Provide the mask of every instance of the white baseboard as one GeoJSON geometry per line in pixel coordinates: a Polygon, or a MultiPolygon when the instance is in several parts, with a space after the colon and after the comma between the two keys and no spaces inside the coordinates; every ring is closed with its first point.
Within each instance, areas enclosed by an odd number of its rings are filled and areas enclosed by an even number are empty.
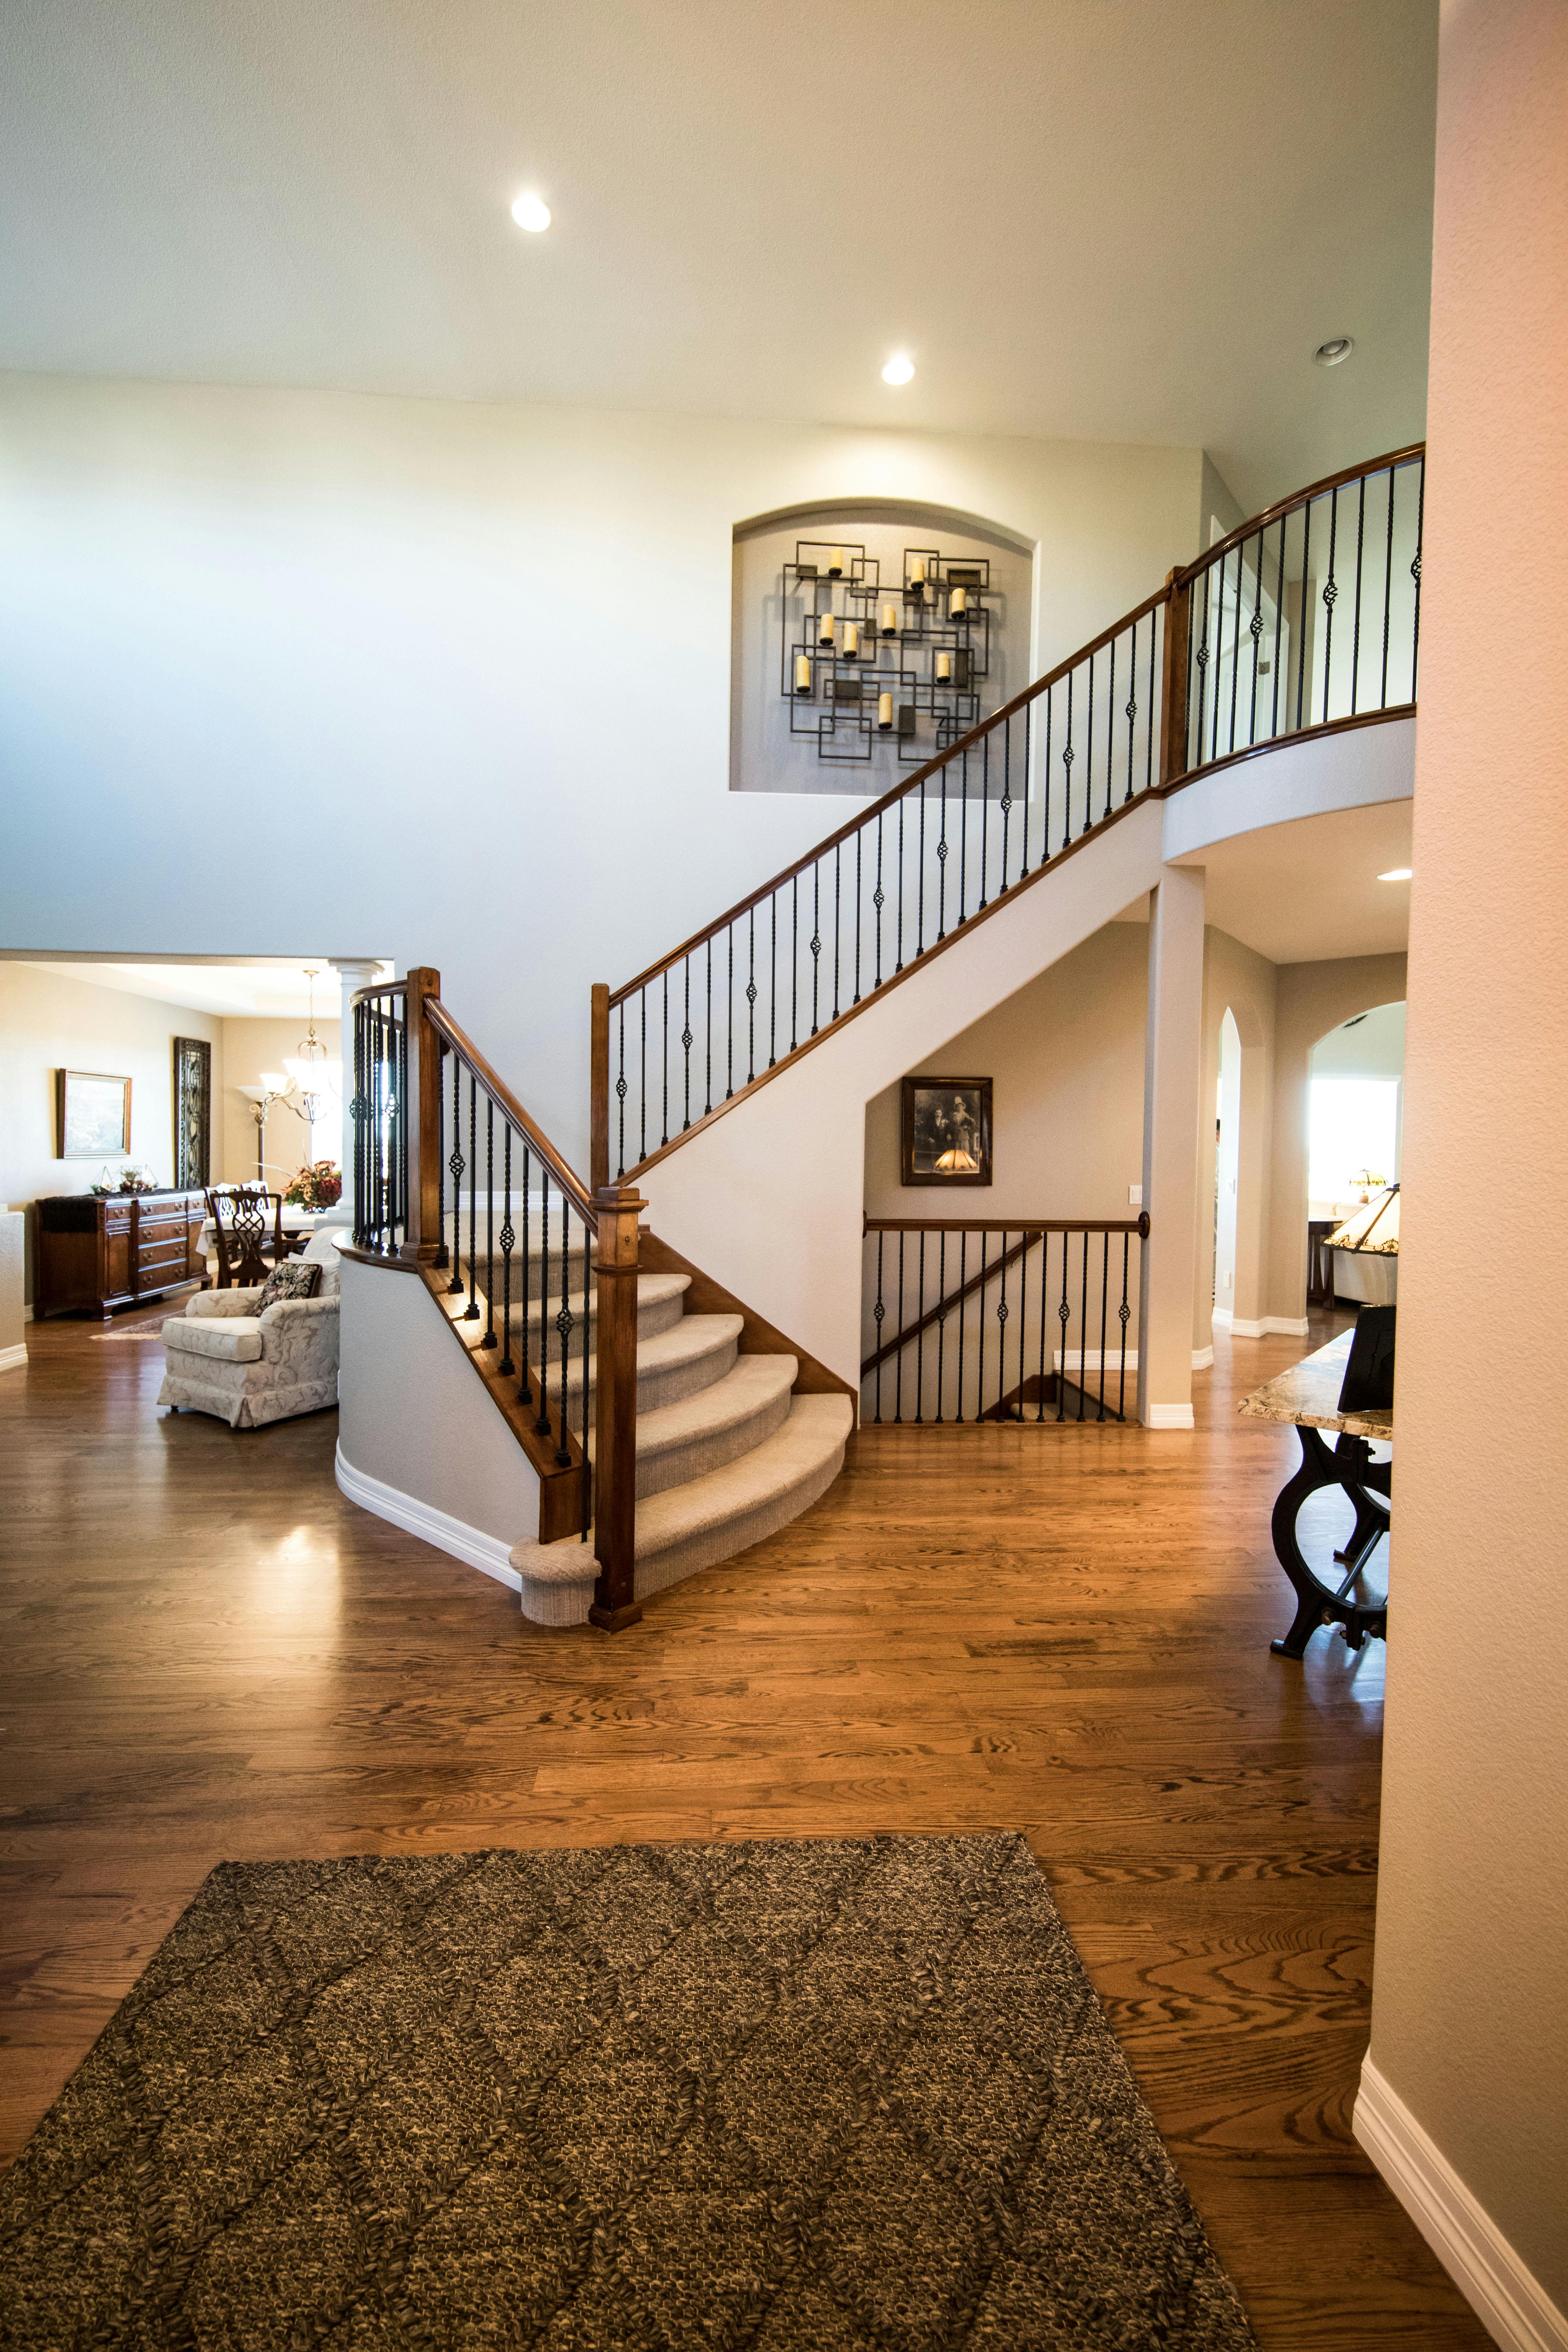
{"type": "Polygon", "coordinates": [[[1506,2352],[1568,2352],[1568,2317],[1557,2307],[1422,2126],[1368,2058],[1363,2065],[1352,2122],[1354,2136],[1499,2346],[1506,2352]]]}
{"type": "Polygon", "coordinates": [[[1214,1360],[1214,1349],[1212,1344],[1202,1349],[1194,1348],[1192,1352],[1191,1367],[1194,1371],[1212,1368],[1214,1360]]]}
{"type": "Polygon", "coordinates": [[[1265,1336],[1273,1334],[1294,1337],[1306,1337],[1309,1332],[1309,1321],[1305,1316],[1298,1318],[1264,1317],[1253,1336],[1265,1336]]]}
{"type": "Polygon", "coordinates": [[[25,1343],[21,1343],[0,1350],[0,1372],[14,1369],[25,1367],[27,1361],[27,1350],[25,1343]]]}
{"type": "Polygon", "coordinates": [[[1268,1317],[1254,1319],[1236,1317],[1230,1310],[1215,1307],[1212,1318],[1215,1329],[1230,1332],[1233,1337],[1256,1339],[1273,1334],[1299,1337],[1306,1336],[1309,1329],[1307,1318],[1292,1318],[1268,1317]]]}
{"type": "Polygon", "coordinates": [[[1212,1310],[1212,1322],[1215,1328],[1228,1330],[1233,1328],[1234,1318],[1231,1310],[1221,1308],[1216,1306],[1212,1310]]]}
{"type": "Polygon", "coordinates": [[[1194,1425],[1193,1408],[1190,1403],[1155,1404],[1149,1405],[1144,1425],[1151,1429],[1175,1429],[1191,1430],[1194,1425]]]}
{"type": "Polygon", "coordinates": [[[341,1491],[359,1506],[521,1593],[521,1578],[510,1564],[510,1547],[500,1539],[482,1532],[356,1468],[343,1455],[340,1443],[335,1454],[335,1477],[341,1491]]]}

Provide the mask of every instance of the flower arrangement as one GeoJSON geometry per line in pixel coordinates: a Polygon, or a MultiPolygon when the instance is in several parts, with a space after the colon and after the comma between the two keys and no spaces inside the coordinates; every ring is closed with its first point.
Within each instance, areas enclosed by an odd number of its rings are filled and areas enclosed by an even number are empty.
{"type": "Polygon", "coordinates": [[[160,1189],[158,1178],[148,1167],[128,1162],[116,1173],[107,1162],[100,1171],[100,1181],[90,1187],[92,1195],[101,1197],[151,1192],[160,1189]]]}
{"type": "Polygon", "coordinates": [[[290,1181],[282,1196],[286,1204],[314,1210],[327,1209],[336,1205],[342,1196],[342,1180],[339,1166],[328,1159],[303,1166],[290,1181]]]}

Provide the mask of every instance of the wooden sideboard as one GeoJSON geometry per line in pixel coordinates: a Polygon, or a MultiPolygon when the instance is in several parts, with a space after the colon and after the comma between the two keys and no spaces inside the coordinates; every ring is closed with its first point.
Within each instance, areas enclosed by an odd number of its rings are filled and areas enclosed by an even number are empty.
{"type": "Polygon", "coordinates": [[[205,1280],[207,1267],[199,1243],[205,1209],[204,1192],[195,1190],[138,1194],[53,1196],[36,1202],[34,1318],[39,1321],[49,1312],[87,1308],[107,1318],[114,1308],[205,1280]]]}

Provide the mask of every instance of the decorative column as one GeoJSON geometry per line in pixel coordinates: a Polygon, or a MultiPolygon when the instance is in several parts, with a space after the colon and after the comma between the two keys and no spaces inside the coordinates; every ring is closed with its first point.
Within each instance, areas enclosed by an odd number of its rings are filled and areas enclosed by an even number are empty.
{"type": "Polygon", "coordinates": [[[353,1032],[352,999],[354,992],[374,983],[380,977],[384,964],[377,959],[345,959],[328,956],[326,965],[341,976],[342,992],[341,1051],[344,1067],[344,1130],[342,1150],[343,1204],[349,1209],[353,1227],[358,1228],[361,1204],[356,1197],[354,1138],[350,1107],[353,1098],[353,1032]]]}
{"type": "Polygon", "coordinates": [[[1203,1004],[1205,877],[1202,868],[1165,866],[1151,907],[1142,1193],[1152,1231],[1143,1248],[1139,1324],[1138,1414],[1150,1428],[1192,1428],[1192,1374],[1203,1055],[1203,1004]]]}

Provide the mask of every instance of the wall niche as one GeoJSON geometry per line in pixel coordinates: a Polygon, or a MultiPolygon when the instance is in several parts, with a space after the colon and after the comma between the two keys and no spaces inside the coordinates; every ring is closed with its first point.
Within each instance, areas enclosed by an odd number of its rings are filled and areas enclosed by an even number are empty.
{"type": "Polygon", "coordinates": [[[1020,536],[979,518],[918,502],[865,500],[799,507],[752,519],[734,530],[731,782],[731,790],[879,797],[994,711],[1028,683],[1033,599],[1034,548],[1020,536]]]}

